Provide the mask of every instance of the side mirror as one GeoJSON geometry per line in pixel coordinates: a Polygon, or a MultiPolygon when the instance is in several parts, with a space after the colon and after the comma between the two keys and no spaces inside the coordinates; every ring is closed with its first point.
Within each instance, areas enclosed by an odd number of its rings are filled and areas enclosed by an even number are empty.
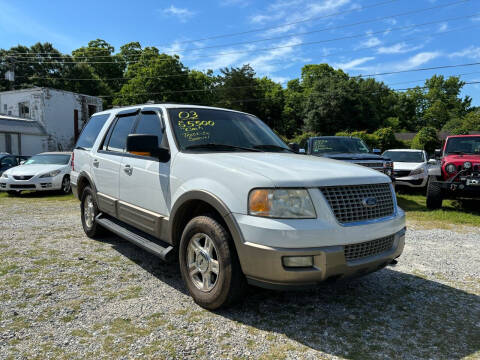
{"type": "Polygon", "coordinates": [[[23,165],[26,161],[27,160],[24,160],[20,161],[19,165],[23,165]]]}
{"type": "Polygon", "coordinates": [[[435,165],[437,164],[437,160],[435,159],[429,159],[428,162],[429,165],[435,165]]]}
{"type": "Polygon", "coordinates": [[[440,149],[435,149],[435,157],[436,159],[440,159],[442,155],[442,150],[440,149]]]}
{"type": "Polygon", "coordinates": [[[296,143],[289,143],[288,145],[290,149],[297,153],[299,152],[299,145],[296,143]]]}
{"type": "Polygon", "coordinates": [[[379,149],[374,148],[372,151],[374,154],[380,154],[381,152],[381,150],[379,149]]]}
{"type": "Polygon", "coordinates": [[[306,152],[306,150],[304,148],[300,148],[298,152],[301,154],[305,154],[306,152]]]}
{"type": "Polygon", "coordinates": [[[169,149],[160,147],[158,145],[158,136],[154,135],[135,134],[131,134],[127,136],[126,149],[127,152],[135,155],[156,157],[162,162],[166,162],[170,160],[170,153],[169,149]]]}

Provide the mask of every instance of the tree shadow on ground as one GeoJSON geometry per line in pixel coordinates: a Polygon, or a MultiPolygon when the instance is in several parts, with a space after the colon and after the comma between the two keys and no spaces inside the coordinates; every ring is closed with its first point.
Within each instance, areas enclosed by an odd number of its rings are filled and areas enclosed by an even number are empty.
{"type": "MultiPolygon", "coordinates": [[[[460,359],[480,351],[480,296],[437,282],[387,268],[378,272],[359,279],[322,284],[311,290],[288,292],[279,292],[250,287],[244,302],[233,307],[217,311],[218,315],[260,330],[281,334],[310,348],[332,355],[353,359],[418,358],[460,359]]],[[[116,250],[168,285],[185,294],[187,290],[183,284],[177,263],[166,264],[144,251],[115,237],[104,239],[116,250]]]]}

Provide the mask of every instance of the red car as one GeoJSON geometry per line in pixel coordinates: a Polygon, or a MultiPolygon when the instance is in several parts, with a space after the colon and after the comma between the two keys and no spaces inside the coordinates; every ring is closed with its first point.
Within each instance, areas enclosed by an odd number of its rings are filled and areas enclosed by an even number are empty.
{"type": "Polygon", "coordinates": [[[471,199],[480,200],[480,135],[460,135],[456,136],[449,136],[446,140],[442,150],[435,150],[436,157],[441,159],[441,164],[436,176],[432,176],[429,181],[427,191],[427,207],[430,209],[436,209],[441,208],[443,199],[471,199]]]}

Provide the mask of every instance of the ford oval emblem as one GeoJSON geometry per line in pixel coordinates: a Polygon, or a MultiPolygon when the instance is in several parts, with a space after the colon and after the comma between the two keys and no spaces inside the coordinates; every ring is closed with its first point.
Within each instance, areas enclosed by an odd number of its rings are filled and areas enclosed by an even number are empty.
{"type": "Polygon", "coordinates": [[[377,205],[377,198],[373,197],[367,197],[362,200],[362,203],[364,207],[371,208],[377,205]]]}

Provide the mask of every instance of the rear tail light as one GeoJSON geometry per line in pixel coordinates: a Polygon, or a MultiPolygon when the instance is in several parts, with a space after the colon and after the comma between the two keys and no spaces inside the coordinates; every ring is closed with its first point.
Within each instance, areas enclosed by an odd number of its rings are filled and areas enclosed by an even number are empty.
{"type": "Polygon", "coordinates": [[[74,153],[72,153],[71,162],[71,170],[73,171],[75,170],[74,165],[74,153]]]}

